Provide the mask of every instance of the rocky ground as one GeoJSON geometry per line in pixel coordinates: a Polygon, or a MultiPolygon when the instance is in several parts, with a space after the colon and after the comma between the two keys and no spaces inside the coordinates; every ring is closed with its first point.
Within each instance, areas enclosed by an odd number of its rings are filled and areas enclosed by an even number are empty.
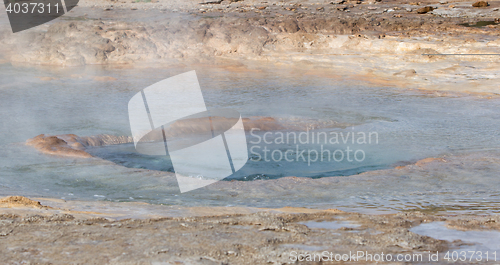
{"type": "MultiPolygon", "coordinates": [[[[487,97],[497,97],[500,65],[500,48],[499,32],[500,2],[491,0],[488,6],[474,7],[472,1],[277,1],[229,0],[219,1],[177,1],[167,0],[137,1],[81,0],[79,7],[54,22],[16,34],[11,33],[4,11],[0,10],[0,44],[4,57],[0,63],[33,64],[70,67],[91,64],[124,64],[134,67],[144,64],[181,64],[231,65],[245,72],[265,62],[267,66],[276,64],[299,68],[304,74],[363,81],[379,86],[393,86],[424,91],[442,96],[471,93],[487,97]]],[[[14,264],[28,263],[35,264],[138,264],[147,263],[168,264],[280,264],[293,263],[290,252],[309,253],[363,251],[374,253],[410,254],[452,250],[467,245],[461,241],[444,241],[412,233],[409,229],[423,223],[442,221],[449,227],[462,230],[500,230],[499,216],[488,213],[471,215],[441,211],[413,211],[394,214],[372,215],[334,210],[314,210],[302,208],[265,209],[245,208],[181,208],[140,204],[122,204],[90,205],[86,211],[83,202],[41,200],[42,204],[22,197],[0,199],[0,254],[3,262],[14,264]],[[357,223],[357,228],[343,227],[332,229],[309,228],[302,222],[334,220],[357,223]]],[[[223,182],[208,188],[205,194],[213,194],[210,189],[218,189],[230,196],[255,197],[261,193],[286,194],[290,185],[329,194],[337,184],[328,182],[327,178],[314,180],[289,177],[269,182],[223,182]],[[258,185],[258,189],[247,189],[247,185],[258,185]],[[253,190],[247,194],[241,190],[253,190]]],[[[394,182],[404,174],[430,182],[432,166],[447,167],[450,172],[461,171],[472,172],[488,167],[495,171],[499,164],[497,159],[482,158],[466,164],[458,158],[443,158],[397,167],[386,172],[394,182]]],[[[353,177],[346,185],[358,185],[357,178],[353,177]]],[[[371,172],[357,177],[366,178],[381,172],[371,172]]],[[[494,204],[483,206],[489,208],[499,207],[494,204]]],[[[351,264],[365,264],[358,261],[351,264]]]]}
{"type": "MultiPolygon", "coordinates": [[[[364,251],[368,253],[415,254],[440,252],[468,245],[459,240],[450,242],[412,233],[409,229],[423,223],[442,221],[453,228],[465,230],[476,229],[500,229],[498,216],[485,216],[481,217],[434,215],[417,212],[381,215],[370,215],[332,210],[313,210],[302,208],[262,209],[214,208],[185,209],[176,217],[166,214],[162,217],[129,219],[122,215],[118,218],[111,212],[120,210],[118,204],[108,207],[108,212],[88,212],[71,210],[71,203],[52,201],[43,202],[55,207],[46,206],[24,197],[8,197],[0,200],[0,251],[3,261],[9,264],[285,264],[295,263],[296,253],[309,254],[319,254],[325,251],[343,254],[352,251],[364,251]],[[341,221],[343,225],[329,229],[308,227],[306,221],[317,221],[325,223],[331,221],[341,221]],[[355,223],[356,227],[350,227],[348,223],[355,223]]],[[[364,259],[348,263],[365,264],[364,259]]],[[[414,264],[429,264],[425,259],[421,262],[410,262],[414,264]]],[[[128,207],[133,210],[141,206],[128,207]]],[[[308,262],[315,265],[321,262],[308,262]]]]}
{"type": "Polygon", "coordinates": [[[500,47],[498,23],[500,2],[492,0],[486,7],[473,7],[473,2],[463,1],[324,1],[214,1],[210,2],[161,0],[155,1],[82,1],[78,7],[56,21],[21,33],[13,34],[8,26],[5,13],[0,12],[3,23],[0,41],[6,60],[14,63],[71,66],[90,64],[123,64],[158,63],[162,64],[189,63],[226,64],[230,61],[248,65],[252,62],[264,62],[294,66],[299,65],[307,71],[322,75],[352,77],[379,85],[388,85],[414,89],[443,90],[494,95],[498,93],[498,77],[500,47]]]}

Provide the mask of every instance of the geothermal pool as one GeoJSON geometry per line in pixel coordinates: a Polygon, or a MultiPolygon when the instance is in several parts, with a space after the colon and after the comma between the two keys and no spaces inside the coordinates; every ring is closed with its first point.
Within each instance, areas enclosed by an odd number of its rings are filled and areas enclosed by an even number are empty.
{"type": "Polygon", "coordinates": [[[214,67],[146,68],[124,69],[89,66],[80,68],[29,68],[1,63],[0,132],[0,194],[58,198],[77,200],[138,201],[159,204],[191,206],[225,206],[232,205],[259,207],[304,206],[315,208],[335,208],[374,211],[398,211],[412,209],[498,212],[500,199],[500,181],[497,176],[500,120],[500,99],[461,95],[441,97],[412,90],[364,85],[354,81],[303,74],[299,69],[266,66],[260,71],[232,71],[214,67]],[[229,108],[239,111],[243,117],[271,117],[282,127],[271,130],[257,130],[246,132],[250,159],[241,170],[214,186],[181,194],[172,175],[173,167],[168,157],[138,155],[131,143],[87,148],[95,158],[83,159],[57,157],[43,154],[24,144],[26,140],[41,134],[90,136],[104,134],[130,137],[127,105],[130,98],[145,87],[164,79],[191,70],[196,70],[208,109],[229,108]],[[454,164],[419,172],[405,171],[397,176],[393,174],[395,167],[408,165],[429,157],[456,157],[454,164]],[[308,179],[297,185],[289,176],[308,179]],[[372,175],[358,174],[375,170],[386,170],[372,175]],[[117,80],[102,81],[105,75],[117,80]]]}

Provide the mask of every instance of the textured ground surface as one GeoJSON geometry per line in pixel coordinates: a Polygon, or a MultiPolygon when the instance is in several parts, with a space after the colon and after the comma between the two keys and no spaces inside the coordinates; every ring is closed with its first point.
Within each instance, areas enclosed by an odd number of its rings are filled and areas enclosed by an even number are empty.
{"type": "MultiPolygon", "coordinates": [[[[302,208],[261,209],[215,208],[183,209],[177,217],[139,218],[132,219],[112,217],[111,211],[119,211],[120,205],[108,205],[109,213],[84,212],[45,206],[23,197],[10,197],[0,200],[0,253],[4,262],[11,264],[35,263],[40,264],[137,264],[194,264],[284,264],[292,262],[297,253],[321,253],[325,251],[343,254],[352,251],[365,251],[369,253],[414,254],[449,250],[465,244],[459,240],[451,242],[435,239],[410,232],[409,228],[433,221],[445,221],[451,227],[464,230],[471,229],[499,229],[499,216],[484,216],[480,217],[435,215],[418,212],[383,215],[371,215],[343,212],[335,209],[319,211],[302,208]],[[331,229],[310,228],[302,223],[311,220],[323,222],[340,221],[340,225],[331,229]]],[[[45,202],[60,207],[71,206],[60,201],[45,202]]],[[[163,211],[164,216],[171,215],[174,211],[163,211]]],[[[353,264],[364,264],[363,259],[353,264]]],[[[137,204],[129,209],[138,209],[137,204]]]]}
{"type": "Polygon", "coordinates": [[[198,1],[81,1],[80,6],[54,22],[16,34],[11,33],[5,13],[0,12],[0,42],[5,59],[14,63],[43,64],[69,66],[92,64],[122,64],[159,63],[164,64],[189,63],[227,64],[227,60],[241,64],[257,61],[294,65],[298,62],[317,74],[351,76],[379,84],[430,90],[450,90],[468,93],[498,93],[498,55],[484,55],[500,53],[499,25],[494,22],[500,17],[500,1],[490,1],[490,6],[477,8],[467,1],[425,1],[421,2],[401,1],[264,1],[253,1],[247,0],[235,2],[223,1],[219,4],[202,4],[198,1]],[[464,22],[471,25],[485,20],[490,24],[479,27],[465,27],[464,22]],[[419,14],[416,10],[430,5],[434,10],[425,14],[419,14]],[[457,56],[447,54],[483,54],[457,56]]]}

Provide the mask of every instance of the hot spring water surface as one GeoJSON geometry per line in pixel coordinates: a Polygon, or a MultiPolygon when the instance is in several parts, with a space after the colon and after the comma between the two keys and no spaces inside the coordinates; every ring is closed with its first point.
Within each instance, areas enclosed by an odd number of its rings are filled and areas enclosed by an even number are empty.
{"type": "Polygon", "coordinates": [[[301,75],[299,71],[288,69],[270,69],[260,72],[233,72],[217,69],[196,69],[208,108],[230,108],[239,111],[243,117],[273,117],[284,128],[271,131],[255,130],[247,135],[250,159],[244,167],[226,180],[253,181],[291,176],[314,178],[333,177],[342,180],[334,193],[301,187],[300,192],[293,188],[275,193],[262,190],[257,186],[251,190],[239,190],[236,197],[231,191],[215,194],[202,189],[181,195],[177,187],[155,175],[157,171],[172,171],[173,167],[168,157],[147,156],[136,153],[133,144],[114,145],[90,148],[86,151],[99,158],[83,159],[61,158],[42,154],[23,144],[26,140],[40,134],[73,134],[84,136],[103,134],[130,135],[127,108],[128,100],[140,90],[160,80],[191,70],[147,69],[110,69],[93,67],[54,70],[27,68],[16,68],[4,63],[0,68],[2,95],[0,99],[0,194],[7,195],[43,196],[68,199],[126,201],[143,201],[153,203],[189,205],[231,205],[276,207],[285,206],[368,208],[399,210],[417,207],[438,207],[444,203],[448,205],[465,205],[463,210],[475,210],[468,206],[488,202],[490,212],[498,208],[500,184],[494,168],[464,170],[453,173],[444,168],[433,172],[427,185],[416,177],[409,176],[400,178],[397,185],[391,180],[376,176],[369,180],[371,185],[351,183],[348,176],[379,169],[388,169],[411,163],[424,158],[451,155],[493,153],[499,148],[500,100],[475,97],[438,97],[398,89],[363,86],[327,78],[301,75]],[[94,81],[94,76],[113,76],[117,81],[94,81]],[[40,77],[54,77],[52,81],[41,81],[40,77]]]}

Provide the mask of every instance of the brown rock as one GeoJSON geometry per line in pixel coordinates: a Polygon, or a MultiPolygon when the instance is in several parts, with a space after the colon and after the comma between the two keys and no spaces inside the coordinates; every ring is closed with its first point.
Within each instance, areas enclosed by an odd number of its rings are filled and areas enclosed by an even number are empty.
{"type": "Polygon", "coordinates": [[[38,201],[34,201],[22,196],[9,196],[11,197],[7,197],[0,199],[0,207],[6,207],[10,208],[15,207],[26,207],[43,208],[43,206],[38,201]]]}
{"type": "Polygon", "coordinates": [[[409,70],[405,70],[400,72],[394,73],[394,76],[398,76],[411,77],[416,75],[418,73],[413,69],[407,69],[409,70]]]}
{"type": "Polygon", "coordinates": [[[488,2],[484,1],[478,1],[473,4],[471,5],[474,7],[487,7],[489,5],[488,2]]]}
{"type": "Polygon", "coordinates": [[[425,14],[434,10],[435,8],[431,6],[425,6],[427,7],[423,7],[416,10],[417,13],[420,14],[425,14]]]}
{"type": "Polygon", "coordinates": [[[415,165],[420,167],[430,163],[437,162],[442,162],[442,163],[446,162],[446,160],[442,158],[435,158],[429,157],[431,158],[427,158],[417,161],[415,164],[415,165]]]}
{"type": "Polygon", "coordinates": [[[88,153],[82,150],[82,146],[76,141],[77,135],[54,136],[50,136],[42,134],[27,141],[27,145],[32,146],[39,151],[46,154],[68,157],[91,158],[89,157],[93,157],[88,153]],[[65,140],[61,138],[67,138],[65,140]]]}

